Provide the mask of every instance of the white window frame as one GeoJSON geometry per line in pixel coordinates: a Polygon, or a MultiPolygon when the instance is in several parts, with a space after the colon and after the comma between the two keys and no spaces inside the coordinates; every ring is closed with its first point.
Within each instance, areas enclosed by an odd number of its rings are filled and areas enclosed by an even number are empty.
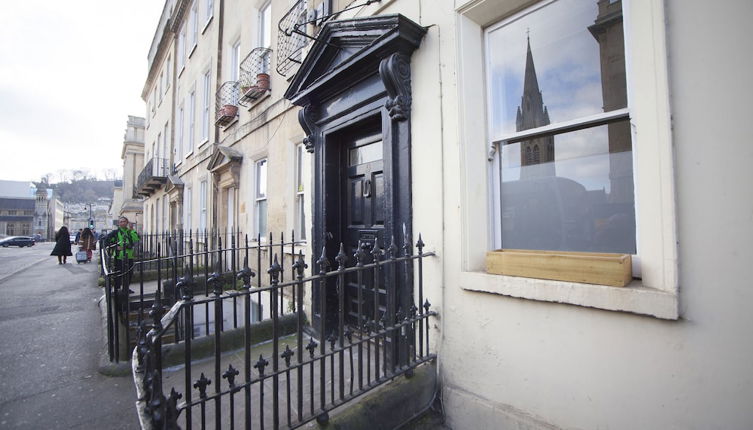
{"type": "Polygon", "coordinates": [[[163,99],[164,93],[164,69],[160,74],[158,82],[158,87],[157,91],[158,95],[158,105],[161,105],[163,99]]]}
{"type": "Polygon", "coordinates": [[[253,194],[254,198],[254,232],[255,236],[262,234],[260,238],[262,242],[265,241],[269,230],[268,221],[269,206],[268,201],[268,176],[269,172],[268,165],[268,158],[262,158],[255,161],[254,166],[254,190],[253,194]],[[260,205],[264,201],[266,204],[267,212],[264,231],[261,231],[260,220],[261,220],[260,211],[260,205]],[[264,180],[261,180],[261,166],[264,165],[264,173],[266,173],[264,180]],[[264,189],[262,190],[262,184],[264,189]]]}
{"type": "Polygon", "coordinates": [[[306,233],[305,218],[306,210],[305,206],[306,198],[305,200],[304,165],[304,161],[306,158],[306,152],[305,147],[301,142],[295,146],[295,159],[294,186],[295,216],[294,214],[296,238],[302,241],[307,239],[306,233]],[[303,211],[303,217],[300,215],[303,211]]]}
{"type": "Polygon", "coordinates": [[[623,1],[623,14],[628,100],[633,146],[637,244],[641,278],[624,288],[486,274],[484,270],[485,254],[493,245],[491,182],[491,167],[488,161],[489,138],[486,123],[486,105],[478,101],[486,99],[485,74],[484,29],[520,11],[522,7],[537,3],[532,1],[458,0],[458,104],[460,123],[462,174],[460,194],[461,214],[460,222],[462,258],[459,285],[465,290],[486,292],[528,299],[572,304],[609,310],[630,312],[666,319],[678,319],[679,313],[675,208],[664,7],[662,2],[623,1]],[[634,56],[632,52],[640,52],[640,61],[634,56]]]}
{"type": "Polygon", "coordinates": [[[166,78],[164,90],[166,94],[170,86],[171,80],[171,56],[167,56],[166,64],[165,68],[166,70],[165,74],[166,78]]]}
{"type": "MultiPolygon", "coordinates": [[[[162,131],[159,131],[157,137],[154,150],[153,153],[155,154],[154,157],[157,161],[159,163],[160,158],[163,158],[162,151],[163,146],[162,143],[162,131]]],[[[158,166],[152,166],[154,167],[152,168],[158,170],[158,166]]],[[[154,173],[154,169],[153,171],[152,173],[154,173]]]]}
{"type": "Polygon", "coordinates": [[[178,76],[180,76],[185,68],[186,52],[186,28],[187,27],[183,26],[180,31],[178,39],[177,53],[178,57],[178,76]]]}
{"type": "Polygon", "coordinates": [[[155,228],[155,233],[159,233],[158,234],[162,232],[160,223],[161,219],[161,209],[162,207],[160,198],[155,199],[154,216],[155,222],[154,220],[155,228]]]}
{"type": "Polygon", "coordinates": [[[169,173],[170,168],[169,163],[170,144],[169,133],[169,121],[167,121],[164,126],[163,141],[163,157],[166,161],[166,165],[165,168],[169,171],[160,173],[169,173]]]}
{"type": "Polygon", "coordinates": [[[182,160],[184,140],[185,114],[185,104],[182,100],[178,108],[178,126],[176,127],[177,135],[175,146],[176,158],[176,164],[180,164],[182,160]]]}
{"type": "Polygon", "coordinates": [[[211,101],[211,69],[205,72],[202,79],[203,101],[202,111],[201,138],[200,146],[208,142],[211,127],[210,123],[211,119],[210,111],[211,101]]]}
{"type": "Polygon", "coordinates": [[[205,22],[202,29],[202,34],[205,32],[213,18],[214,4],[214,0],[205,0],[204,6],[205,22]]]}
{"type": "Polygon", "coordinates": [[[184,198],[184,222],[183,231],[191,231],[192,227],[191,223],[193,218],[191,217],[192,211],[192,188],[190,184],[185,185],[184,198]]]}
{"type": "MultiPolygon", "coordinates": [[[[272,40],[272,33],[271,8],[272,4],[270,0],[259,9],[258,26],[258,47],[271,48],[272,40]]],[[[270,73],[271,63],[271,57],[268,53],[263,59],[263,73],[270,73]]]]}
{"type": "Polygon", "coordinates": [[[190,58],[197,47],[198,41],[198,0],[195,0],[192,4],[189,17],[189,24],[191,33],[190,50],[189,48],[188,58],[190,58]]]}
{"type": "Polygon", "coordinates": [[[187,143],[188,149],[186,152],[186,158],[193,153],[195,148],[195,136],[196,104],[195,83],[189,93],[189,110],[188,133],[188,138],[187,143]]]}
{"type": "Polygon", "coordinates": [[[202,179],[200,183],[199,198],[199,205],[200,213],[199,224],[199,228],[200,232],[206,231],[207,223],[207,193],[208,189],[207,185],[208,183],[206,179],[202,179]]]}
{"type": "Polygon", "coordinates": [[[241,53],[240,49],[241,43],[239,38],[231,45],[230,62],[229,72],[230,71],[229,81],[238,81],[240,73],[239,74],[240,69],[241,53]]]}
{"type": "Polygon", "coordinates": [[[162,200],[163,205],[162,214],[162,218],[163,232],[166,232],[170,230],[169,227],[170,223],[169,222],[169,199],[167,195],[165,195],[162,200]]]}

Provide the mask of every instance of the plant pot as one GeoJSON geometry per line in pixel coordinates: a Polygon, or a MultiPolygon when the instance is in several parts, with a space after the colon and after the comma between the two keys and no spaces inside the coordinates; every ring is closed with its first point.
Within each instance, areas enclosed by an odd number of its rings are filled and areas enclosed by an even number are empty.
{"type": "Polygon", "coordinates": [[[264,90],[269,90],[270,86],[270,75],[266,73],[260,73],[258,74],[257,75],[256,86],[259,90],[266,91],[264,90]]]}
{"type": "Polygon", "coordinates": [[[235,117],[236,116],[238,111],[238,107],[233,105],[224,105],[222,109],[221,110],[221,116],[235,117]]]}

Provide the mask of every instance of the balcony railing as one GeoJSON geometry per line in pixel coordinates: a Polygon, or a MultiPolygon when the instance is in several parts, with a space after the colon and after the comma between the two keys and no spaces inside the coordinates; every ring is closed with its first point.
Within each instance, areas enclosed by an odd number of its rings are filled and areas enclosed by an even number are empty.
{"type": "Polygon", "coordinates": [[[267,48],[260,48],[253,49],[246,58],[241,62],[240,67],[239,86],[240,84],[240,98],[239,103],[244,106],[249,106],[254,102],[261,98],[270,91],[270,77],[269,73],[272,50],[267,48]]]}
{"type": "Polygon", "coordinates": [[[149,160],[139,175],[136,186],[138,194],[145,196],[149,196],[163,185],[164,185],[170,172],[169,160],[164,158],[158,158],[156,157],[149,160]]]}
{"type": "Polygon", "coordinates": [[[219,126],[226,126],[235,120],[238,114],[238,110],[239,90],[240,86],[237,81],[228,81],[223,83],[216,95],[216,120],[215,124],[219,126]]]}

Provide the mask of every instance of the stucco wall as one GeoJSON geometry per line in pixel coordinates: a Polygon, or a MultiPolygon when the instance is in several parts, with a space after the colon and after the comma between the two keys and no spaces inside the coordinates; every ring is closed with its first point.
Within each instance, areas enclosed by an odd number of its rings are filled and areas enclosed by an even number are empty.
{"type": "Polygon", "coordinates": [[[459,169],[466,164],[460,146],[454,59],[455,29],[452,14],[423,6],[422,11],[410,11],[410,18],[432,27],[413,58],[414,124],[413,133],[415,230],[425,232],[424,240],[440,253],[441,266],[427,270],[427,295],[438,309],[440,372],[449,425],[456,429],[489,428],[669,429],[744,429],[753,427],[753,342],[749,333],[753,320],[748,308],[753,296],[743,265],[753,258],[753,199],[749,189],[753,176],[747,164],[753,159],[748,103],[753,87],[746,77],[752,65],[746,23],[753,15],[753,5],[744,1],[725,2],[723,7],[705,2],[669,1],[666,5],[670,98],[672,115],[680,282],[680,318],[674,321],[579,306],[543,302],[461,290],[466,226],[461,224],[464,200],[459,169]]]}

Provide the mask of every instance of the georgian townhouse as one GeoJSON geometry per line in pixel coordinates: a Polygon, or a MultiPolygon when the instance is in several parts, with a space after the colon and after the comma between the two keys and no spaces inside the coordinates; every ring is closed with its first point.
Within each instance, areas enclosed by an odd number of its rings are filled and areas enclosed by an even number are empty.
{"type": "MultiPolygon", "coordinates": [[[[753,66],[746,24],[753,16],[750,1],[736,0],[721,4],[692,0],[400,0],[306,1],[168,0],[150,55],[150,72],[144,91],[148,120],[145,160],[171,159],[159,180],[145,188],[145,225],[150,233],[172,228],[247,232],[251,238],[292,230],[304,241],[309,273],[317,273],[327,261],[344,261],[342,271],[358,264],[349,256],[433,252],[388,289],[368,287],[374,294],[373,328],[381,305],[414,313],[427,299],[437,315],[426,330],[430,350],[436,354],[436,392],[449,427],[456,429],[499,428],[582,429],[749,428],[753,422],[753,343],[748,332],[753,320],[747,306],[753,299],[745,269],[753,257],[753,200],[748,97],[753,91],[746,72],[753,66]],[[169,91],[159,85],[162,71],[173,75],[169,91]],[[171,94],[168,107],[159,104],[161,90],[171,94]]],[[[314,332],[333,321],[358,331],[365,328],[352,315],[362,281],[354,287],[306,290],[305,310],[314,332]]]]}

